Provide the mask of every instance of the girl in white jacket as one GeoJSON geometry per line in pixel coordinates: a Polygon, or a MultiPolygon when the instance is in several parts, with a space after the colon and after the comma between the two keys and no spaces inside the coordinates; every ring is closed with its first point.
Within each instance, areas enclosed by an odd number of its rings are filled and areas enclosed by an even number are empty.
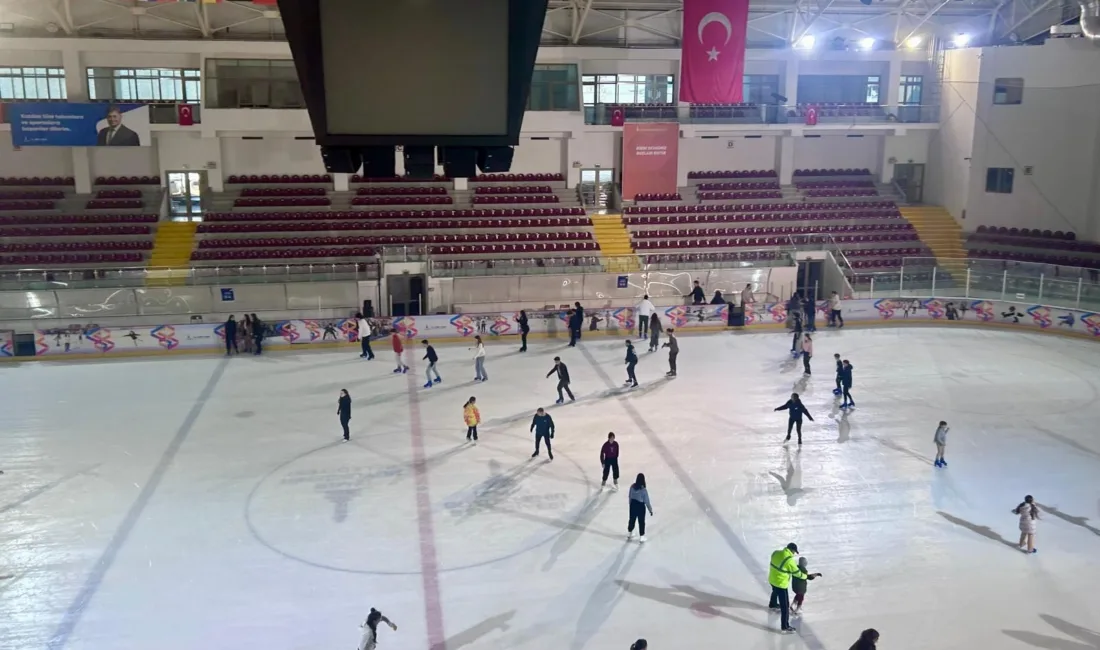
{"type": "Polygon", "coordinates": [[[488,376],[484,367],[484,363],[486,354],[483,342],[480,336],[475,336],[476,345],[476,349],[474,358],[475,362],[475,373],[476,371],[475,381],[488,381],[488,376]]]}

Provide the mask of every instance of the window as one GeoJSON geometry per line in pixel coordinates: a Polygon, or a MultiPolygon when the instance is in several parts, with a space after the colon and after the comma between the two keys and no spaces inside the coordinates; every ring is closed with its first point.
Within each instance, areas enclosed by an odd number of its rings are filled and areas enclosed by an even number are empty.
{"type": "Polygon", "coordinates": [[[527,109],[534,111],[577,111],[581,108],[578,96],[578,69],[576,64],[536,64],[533,71],[527,109]]]}
{"type": "Polygon", "coordinates": [[[772,95],[778,93],[779,84],[777,75],[745,75],[743,78],[743,97],[742,101],[746,103],[763,104],[772,103],[772,95]]]}
{"type": "Polygon", "coordinates": [[[868,76],[866,79],[866,88],[865,97],[863,101],[870,104],[878,104],[880,95],[880,76],[868,76]]]}
{"type": "Polygon", "coordinates": [[[922,76],[902,76],[900,81],[899,98],[899,102],[903,105],[917,105],[921,104],[921,100],[923,80],[922,76]]]}
{"type": "Polygon", "coordinates": [[[205,103],[209,108],[266,108],[295,109],[306,108],[293,61],[288,59],[267,60],[263,59],[207,59],[204,81],[205,103]]]}
{"type": "Polygon", "coordinates": [[[201,99],[200,71],[196,69],[168,69],[152,68],[148,69],[112,68],[87,68],[88,98],[93,101],[110,101],[162,103],[199,103],[201,99]]]}
{"type": "Polygon", "coordinates": [[[0,100],[63,100],[67,98],[64,69],[60,68],[18,67],[0,67],[0,100]]]}
{"type": "Polygon", "coordinates": [[[1022,78],[996,78],[994,84],[994,88],[993,103],[1001,105],[1018,105],[1022,103],[1022,97],[1024,82],[1022,78]]]}
{"type": "Polygon", "coordinates": [[[582,79],[582,98],[585,106],[593,106],[597,104],[623,104],[674,103],[674,75],[651,75],[609,74],[607,75],[584,75],[582,79]]]}
{"type": "Polygon", "coordinates": [[[987,168],[986,193],[1004,193],[1008,194],[1012,193],[1013,188],[1014,172],[1014,168],[987,168]]]}

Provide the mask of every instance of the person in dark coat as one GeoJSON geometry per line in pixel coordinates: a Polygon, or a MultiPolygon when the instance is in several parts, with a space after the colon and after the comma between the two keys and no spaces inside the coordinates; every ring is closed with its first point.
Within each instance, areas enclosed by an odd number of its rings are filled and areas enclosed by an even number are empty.
{"type": "Polygon", "coordinates": [[[793,332],[791,350],[792,355],[796,354],[798,350],[798,345],[802,339],[804,324],[804,315],[802,305],[801,294],[797,293],[788,301],[787,308],[787,322],[788,328],[793,332]]]}
{"type": "Polygon", "coordinates": [[[880,636],[879,632],[872,628],[863,631],[856,643],[851,646],[849,650],[876,650],[878,641],[880,636]]]}
{"type": "Polygon", "coordinates": [[[253,331],[254,351],[254,355],[262,355],[262,346],[265,335],[266,324],[261,321],[255,313],[251,314],[253,331]]]}
{"type": "Polygon", "coordinates": [[[535,450],[531,457],[533,458],[539,456],[540,450],[540,442],[545,442],[548,454],[549,460],[553,460],[553,455],[550,441],[554,437],[555,429],[555,425],[550,415],[546,413],[543,408],[538,408],[531,424],[530,431],[535,432],[535,450]]]}
{"type": "Polygon", "coordinates": [[[426,383],[423,388],[431,388],[434,384],[441,383],[441,378],[436,368],[438,360],[438,356],[433,346],[426,339],[422,341],[426,348],[426,352],[423,359],[428,361],[426,372],[426,383]],[[434,375],[434,383],[433,380],[433,373],[434,375]]]}
{"type": "Polygon", "coordinates": [[[521,337],[521,345],[520,352],[527,352],[527,337],[530,331],[528,320],[525,310],[521,310],[518,316],[514,319],[519,325],[521,337]]]}
{"type": "Polygon", "coordinates": [[[635,349],[630,340],[626,340],[626,353],[625,362],[627,366],[627,380],[624,385],[638,387],[638,382],[635,373],[635,368],[638,362],[638,358],[635,349]]]}
{"type": "Polygon", "coordinates": [[[844,360],[842,367],[838,373],[842,389],[843,401],[840,409],[854,408],[855,404],[851,396],[850,391],[853,381],[853,368],[848,360],[844,360]]]}
{"type": "Polygon", "coordinates": [[[618,491],[619,468],[618,464],[619,450],[619,446],[616,440],[614,432],[609,432],[607,440],[601,448],[600,457],[602,469],[602,478],[601,489],[605,486],[609,473],[613,479],[613,490],[618,491]]]}
{"type": "Polygon", "coordinates": [[[667,328],[668,340],[661,348],[669,348],[669,365],[670,369],[665,376],[672,377],[677,376],[677,359],[679,351],[677,338],[675,337],[673,328],[667,328]]]}
{"type": "Polygon", "coordinates": [[[716,305],[721,305],[727,303],[721,291],[716,290],[709,304],[716,305]]]}
{"type": "Polygon", "coordinates": [[[659,317],[655,311],[650,317],[650,322],[649,326],[650,332],[650,339],[649,352],[656,352],[658,349],[658,345],[662,327],[659,317]]]}
{"type": "Polygon", "coordinates": [[[809,332],[816,332],[816,327],[815,323],[816,319],[816,301],[811,291],[803,304],[803,308],[805,324],[804,329],[809,332]]]}
{"type": "Polygon", "coordinates": [[[238,341],[237,342],[238,324],[235,319],[234,315],[230,315],[224,325],[223,332],[225,338],[226,354],[228,356],[233,352],[239,354],[238,341]]]}
{"type": "Polygon", "coordinates": [[[350,433],[349,424],[351,417],[351,401],[349,393],[346,389],[341,389],[338,401],[338,414],[343,431],[343,437],[344,441],[350,441],[350,433]]]}
{"type": "Polygon", "coordinates": [[[843,363],[839,354],[835,352],[834,357],[836,364],[836,387],[833,391],[833,395],[839,396],[843,393],[842,385],[843,363]]]}
{"type": "Polygon", "coordinates": [[[569,387],[570,379],[569,373],[566,365],[561,360],[559,356],[554,358],[555,365],[546,375],[547,378],[556,373],[558,378],[557,390],[558,398],[555,404],[560,404],[564,403],[563,391],[569,395],[571,401],[575,401],[575,398],[569,387]]]}
{"type": "Polygon", "coordinates": [[[584,311],[579,302],[577,302],[574,309],[569,312],[568,326],[570,334],[570,339],[569,346],[574,348],[581,337],[581,332],[584,320],[584,311]]]}
{"type": "Polygon", "coordinates": [[[798,445],[802,445],[802,419],[804,415],[811,421],[815,420],[801,401],[797,393],[792,393],[791,398],[783,405],[773,410],[777,411],[786,410],[789,416],[787,435],[785,441],[790,441],[792,428],[797,428],[798,445]]]}
{"type": "Polygon", "coordinates": [[[689,296],[692,300],[692,305],[701,305],[706,303],[705,294],[698,280],[694,281],[694,286],[689,296]]]}

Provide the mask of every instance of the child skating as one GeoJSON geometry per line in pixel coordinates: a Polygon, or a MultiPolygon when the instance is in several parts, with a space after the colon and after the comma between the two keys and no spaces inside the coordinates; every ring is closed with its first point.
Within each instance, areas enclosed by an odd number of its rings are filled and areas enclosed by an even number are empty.
{"type": "Polygon", "coordinates": [[[618,491],[619,468],[618,464],[619,450],[619,446],[615,439],[615,434],[610,432],[606,441],[602,446],[600,454],[600,459],[602,467],[602,478],[601,489],[606,486],[609,474],[611,474],[613,479],[612,491],[618,491]]]}
{"type": "Polygon", "coordinates": [[[946,468],[947,464],[944,457],[946,445],[946,439],[949,428],[945,421],[940,421],[937,429],[934,435],[934,441],[937,451],[934,465],[937,467],[946,468]]]}
{"type": "Polygon", "coordinates": [[[463,416],[467,427],[466,441],[477,443],[478,437],[477,427],[481,420],[479,409],[476,405],[476,398],[471,396],[464,405],[463,410],[463,416]]]}
{"type": "Polygon", "coordinates": [[[836,396],[842,395],[842,383],[843,363],[840,354],[834,354],[834,357],[836,365],[836,386],[832,393],[836,396]]]}
{"type": "Polygon", "coordinates": [[[798,565],[802,573],[806,574],[806,578],[802,579],[796,576],[792,576],[791,588],[795,595],[794,599],[791,606],[791,615],[796,616],[800,616],[808,584],[808,580],[812,580],[823,575],[820,573],[809,573],[807,566],[808,560],[803,556],[799,558],[798,565]]]}
{"type": "Polygon", "coordinates": [[[850,392],[853,382],[853,367],[848,360],[844,360],[840,373],[839,378],[842,390],[843,402],[840,406],[840,409],[845,409],[854,408],[855,404],[850,392]]]}

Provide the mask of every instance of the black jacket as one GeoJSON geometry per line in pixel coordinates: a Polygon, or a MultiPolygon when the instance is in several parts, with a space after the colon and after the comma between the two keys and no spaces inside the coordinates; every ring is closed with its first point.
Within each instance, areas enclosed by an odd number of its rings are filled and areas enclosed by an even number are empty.
{"type": "Polygon", "coordinates": [[[847,367],[841,369],[838,373],[841,382],[844,387],[851,388],[853,382],[852,371],[852,366],[850,365],[847,367]]]}
{"type": "Polygon", "coordinates": [[[423,358],[434,364],[438,361],[438,357],[435,351],[433,346],[428,345],[426,349],[426,353],[423,358]]]}
{"type": "Polygon", "coordinates": [[[638,362],[638,358],[636,354],[634,346],[627,347],[625,362],[628,364],[632,363],[636,364],[638,362]]]}
{"type": "Polygon", "coordinates": [[[690,295],[692,296],[694,304],[701,304],[705,303],[705,294],[703,290],[700,286],[695,286],[690,295]]]}
{"type": "Polygon", "coordinates": [[[843,362],[840,360],[836,360],[836,373],[838,378],[842,376],[844,372],[843,366],[843,362]]]}
{"type": "Polygon", "coordinates": [[[548,414],[538,415],[536,414],[533,419],[531,425],[530,430],[535,432],[539,435],[552,435],[555,430],[555,425],[550,415],[548,414]]]}
{"type": "Polygon", "coordinates": [[[528,318],[525,316],[518,317],[518,323],[521,331],[527,334],[530,330],[528,322],[528,318]]]}
{"type": "Polygon", "coordinates": [[[341,396],[338,401],[338,413],[341,419],[351,419],[351,400],[349,396],[341,396]]]}
{"type": "Polygon", "coordinates": [[[568,370],[566,364],[562,363],[559,363],[547,373],[546,377],[549,377],[555,373],[557,373],[560,382],[567,384],[570,383],[570,379],[568,370]]]}
{"type": "Polygon", "coordinates": [[[669,348],[671,354],[678,354],[679,350],[678,345],[678,341],[674,335],[670,335],[667,342],[662,347],[669,348]]]}
{"type": "Polygon", "coordinates": [[[804,414],[810,421],[814,420],[804,405],[801,401],[788,400],[785,404],[773,410],[777,411],[784,410],[789,411],[789,416],[791,420],[801,420],[804,414]]]}
{"type": "Polygon", "coordinates": [[[235,339],[237,336],[238,325],[237,321],[233,320],[227,320],[224,325],[224,332],[226,340],[230,341],[235,339]]]}

